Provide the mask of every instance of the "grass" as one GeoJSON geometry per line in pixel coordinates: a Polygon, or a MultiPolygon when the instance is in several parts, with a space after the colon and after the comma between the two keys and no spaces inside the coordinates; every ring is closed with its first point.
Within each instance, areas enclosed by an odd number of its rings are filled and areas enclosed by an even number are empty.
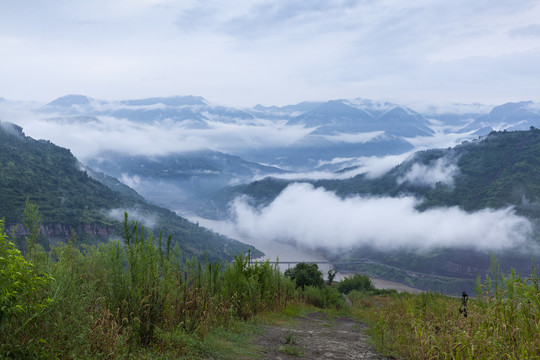
{"type": "Polygon", "coordinates": [[[305,351],[302,346],[299,346],[295,337],[292,333],[293,332],[286,332],[284,339],[285,337],[284,345],[281,346],[278,350],[283,353],[286,354],[299,357],[304,355],[305,351]]]}
{"type": "Polygon", "coordinates": [[[538,277],[534,268],[530,278],[523,280],[513,274],[504,277],[496,268],[484,282],[478,284],[478,296],[467,302],[467,318],[460,309],[462,305],[462,299],[450,297],[435,293],[426,293],[415,295],[402,293],[388,296],[368,296],[353,292],[349,295],[353,303],[352,311],[357,317],[370,325],[369,331],[375,348],[381,353],[399,358],[428,359],[540,359],[540,297],[538,277]]]}
{"type": "Polygon", "coordinates": [[[294,356],[299,357],[303,356],[305,354],[305,350],[300,346],[296,345],[286,344],[279,348],[279,351],[285,354],[294,356]]]}
{"type": "Polygon", "coordinates": [[[135,222],[129,221],[126,213],[123,242],[113,241],[101,245],[78,247],[73,241],[53,247],[47,252],[37,244],[27,259],[15,248],[12,241],[4,234],[0,220],[0,302],[2,309],[0,316],[0,358],[51,359],[129,359],[208,358],[235,359],[256,356],[257,352],[249,342],[250,335],[257,333],[258,325],[267,322],[285,323],[317,306],[340,308],[342,303],[333,290],[306,287],[305,291],[297,287],[294,281],[280,273],[278,266],[251,261],[250,256],[236,256],[233,263],[201,261],[194,259],[181,263],[178,247],[170,249],[170,240],[162,242],[161,236],[156,239],[135,222]],[[27,274],[18,280],[19,274],[27,274]]]}
{"type": "MultiPolygon", "coordinates": [[[[347,308],[336,289],[328,287],[318,288],[307,286],[303,290],[268,263],[253,263],[249,256],[236,256],[234,263],[208,262],[193,259],[181,264],[179,251],[154,238],[126,217],[124,241],[79,248],[71,242],[52,247],[47,253],[38,245],[24,258],[3,231],[0,220],[0,305],[0,358],[51,359],[160,359],[180,358],[193,359],[215,358],[224,359],[257,358],[259,352],[250,342],[252,335],[260,333],[264,324],[293,326],[295,318],[318,311],[330,318],[352,314],[368,324],[373,346],[383,354],[414,359],[540,359],[540,289],[537,271],[534,267],[529,278],[521,279],[514,274],[502,275],[495,260],[486,279],[477,283],[477,297],[468,300],[467,317],[463,316],[461,298],[454,298],[435,293],[411,294],[352,290],[348,295],[354,306],[347,308]]],[[[303,349],[292,338],[285,340],[280,352],[302,357],[303,349]]]]}

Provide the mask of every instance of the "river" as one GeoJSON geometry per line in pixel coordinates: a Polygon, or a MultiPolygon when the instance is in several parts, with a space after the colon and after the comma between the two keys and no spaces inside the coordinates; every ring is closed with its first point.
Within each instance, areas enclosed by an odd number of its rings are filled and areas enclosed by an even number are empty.
{"type": "MultiPolygon", "coordinates": [[[[256,260],[264,261],[268,260],[272,261],[287,262],[289,264],[279,263],[280,270],[284,271],[291,267],[294,267],[295,262],[323,262],[318,265],[323,274],[326,278],[328,271],[333,267],[323,255],[307,248],[301,248],[291,244],[283,243],[276,241],[262,241],[257,239],[249,238],[238,232],[233,223],[225,221],[207,219],[178,212],[180,215],[202,226],[229,237],[253,246],[263,252],[265,256],[256,260]]],[[[394,289],[407,292],[416,293],[421,291],[400,283],[378,278],[371,278],[376,288],[383,289],[394,289]]],[[[355,273],[338,273],[334,276],[336,281],[340,281],[347,276],[353,275],[355,273]]]]}

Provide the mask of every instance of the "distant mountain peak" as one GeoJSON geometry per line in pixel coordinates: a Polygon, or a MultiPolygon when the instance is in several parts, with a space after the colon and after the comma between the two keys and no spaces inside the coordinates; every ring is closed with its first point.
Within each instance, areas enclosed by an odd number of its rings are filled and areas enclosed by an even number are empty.
{"type": "Polygon", "coordinates": [[[58,98],[47,104],[47,106],[65,107],[69,107],[73,105],[86,105],[90,103],[93,99],[84,95],[72,94],[64,96],[58,98]]]}
{"type": "Polygon", "coordinates": [[[267,109],[269,107],[266,107],[261,104],[256,104],[253,108],[254,110],[258,110],[262,111],[267,109]]]}
{"type": "Polygon", "coordinates": [[[335,117],[337,118],[342,117],[370,117],[370,115],[363,110],[351,106],[346,104],[344,100],[331,100],[322,104],[314,109],[310,112],[304,115],[325,115],[335,117]]]}
{"type": "Polygon", "coordinates": [[[496,106],[491,110],[490,115],[492,115],[496,116],[503,113],[514,112],[527,112],[531,110],[531,105],[535,104],[534,103],[533,101],[522,101],[518,102],[510,102],[497,106],[496,106]]]}
{"type": "Polygon", "coordinates": [[[208,102],[202,97],[190,95],[186,96],[177,96],[163,97],[156,97],[122,101],[120,102],[126,105],[139,106],[162,104],[168,106],[185,106],[204,105],[208,105],[208,102]]]}
{"type": "Polygon", "coordinates": [[[480,117],[468,126],[461,130],[466,131],[476,130],[475,135],[484,135],[493,130],[527,130],[531,126],[536,127],[540,127],[540,104],[537,104],[532,101],[523,101],[519,102],[510,102],[494,107],[489,114],[480,117]]]}

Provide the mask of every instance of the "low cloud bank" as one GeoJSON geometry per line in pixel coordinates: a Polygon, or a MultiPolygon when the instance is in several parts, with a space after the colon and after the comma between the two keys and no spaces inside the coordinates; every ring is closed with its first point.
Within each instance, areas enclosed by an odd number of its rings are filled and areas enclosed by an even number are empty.
{"type": "Polygon", "coordinates": [[[442,183],[453,187],[454,178],[459,172],[459,168],[455,162],[446,157],[443,157],[438,159],[429,165],[414,163],[411,168],[403,177],[398,178],[397,182],[400,184],[406,181],[413,184],[422,185],[433,187],[438,183],[442,183]]]}
{"type": "Polygon", "coordinates": [[[153,229],[157,223],[157,215],[144,211],[135,208],[125,209],[115,208],[117,209],[112,209],[106,212],[106,215],[115,220],[120,221],[124,221],[125,212],[129,213],[128,214],[129,221],[136,221],[138,222],[147,228],[153,229]]]}
{"type": "Polygon", "coordinates": [[[126,173],[122,173],[121,176],[120,181],[133,189],[137,190],[140,184],[141,184],[141,180],[139,176],[135,175],[136,176],[130,176],[130,175],[126,173]]]}
{"type": "Polygon", "coordinates": [[[28,111],[16,111],[0,107],[0,120],[12,121],[23,127],[26,134],[37,139],[47,139],[60,146],[68,148],[82,161],[92,158],[103,152],[111,151],[135,155],[154,156],[208,149],[226,152],[233,152],[247,148],[259,148],[291,145],[312,131],[301,126],[287,126],[282,123],[267,121],[246,124],[242,123],[222,123],[209,121],[206,128],[191,128],[189,122],[178,122],[166,120],[149,123],[140,123],[108,116],[102,116],[82,118],[56,117],[52,114],[48,117],[28,111]]]}
{"type": "Polygon", "coordinates": [[[380,136],[384,135],[384,131],[375,131],[371,132],[357,133],[352,134],[346,133],[339,133],[335,135],[327,135],[321,136],[330,141],[336,142],[353,143],[366,143],[380,136]]]}
{"type": "Polygon", "coordinates": [[[402,154],[379,157],[374,156],[343,159],[337,159],[326,162],[320,161],[320,165],[327,164],[336,164],[342,161],[341,168],[351,168],[351,170],[338,172],[326,171],[316,171],[296,173],[279,173],[255,176],[251,181],[256,181],[268,177],[289,180],[341,180],[350,178],[360,174],[365,174],[368,178],[372,179],[380,177],[405,160],[414,152],[408,152],[402,154]]]}
{"type": "Polygon", "coordinates": [[[532,232],[532,225],[526,218],[516,215],[512,208],[497,210],[488,209],[472,213],[468,213],[456,207],[431,209],[420,213],[415,207],[420,201],[413,197],[392,198],[388,197],[367,197],[357,196],[343,199],[328,191],[305,183],[290,184],[268,207],[257,209],[249,205],[245,198],[237,198],[232,205],[231,209],[238,232],[250,237],[270,241],[292,242],[311,248],[323,247],[328,248],[346,248],[354,246],[370,245],[382,250],[399,248],[468,247],[488,251],[495,251],[513,247],[529,245],[528,239],[532,232]]]}

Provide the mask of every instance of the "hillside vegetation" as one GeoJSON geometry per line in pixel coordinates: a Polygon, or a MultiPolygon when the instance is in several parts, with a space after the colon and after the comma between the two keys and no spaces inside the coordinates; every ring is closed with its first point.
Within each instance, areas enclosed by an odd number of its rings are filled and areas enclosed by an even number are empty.
{"type": "MultiPolygon", "coordinates": [[[[514,205],[519,213],[536,218],[540,218],[540,206],[536,203],[540,197],[540,184],[537,180],[540,176],[540,130],[532,127],[530,131],[494,132],[475,141],[467,141],[453,148],[443,149],[435,149],[417,152],[409,159],[382,176],[374,179],[362,174],[346,180],[302,180],[335,192],[342,196],[361,194],[396,196],[411,194],[423,199],[419,209],[425,209],[438,206],[458,206],[468,211],[472,211],[487,208],[499,208],[514,205]],[[440,181],[431,183],[414,182],[406,179],[406,174],[415,166],[434,167],[439,159],[444,159],[446,165],[457,165],[457,171],[451,175],[451,182],[440,181]]],[[[295,181],[267,178],[248,184],[231,187],[215,194],[217,204],[224,204],[241,194],[250,196],[258,205],[267,205],[276,198],[285,187],[295,181]]]]}
{"type": "Polygon", "coordinates": [[[249,246],[217,234],[190,222],[168,210],[148,203],[136,193],[115,179],[99,174],[95,175],[102,183],[89,176],[69,150],[57,146],[48,141],[36,140],[26,136],[20,127],[7,123],[0,123],[0,218],[4,218],[7,229],[19,224],[17,235],[22,239],[26,234],[26,230],[22,227],[25,205],[27,198],[39,207],[42,222],[40,243],[46,248],[51,241],[67,240],[73,228],[82,242],[107,241],[111,237],[120,235],[122,211],[127,210],[144,223],[148,230],[163,229],[164,233],[172,234],[174,241],[179,243],[184,257],[188,258],[194,255],[202,259],[205,255],[210,259],[233,259],[234,254],[245,253],[251,249],[256,255],[261,253],[249,246]]]}
{"type": "MultiPolygon", "coordinates": [[[[337,284],[340,290],[348,293],[352,307],[347,307],[336,289],[323,284],[303,286],[279,272],[275,265],[251,262],[250,257],[237,256],[232,264],[196,260],[179,261],[178,247],[171,249],[168,242],[162,252],[159,239],[145,236],[140,225],[129,220],[126,213],[124,223],[123,245],[115,241],[105,244],[77,248],[72,239],[66,244],[58,244],[48,254],[38,248],[28,252],[25,259],[0,227],[0,358],[49,359],[169,359],[173,358],[204,359],[260,358],[260,351],[252,343],[262,321],[284,324],[282,318],[314,311],[313,304],[330,316],[352,315],[368,324],[373,346],[382,354],[397,358],[424,359],[532,359],[540,357],[540,293],[537,270],[533,268],[530,278],[522,279],[514,273],[503,275],[495,259],[485,280],[477,282],[477,298],[453,297],[432,293],[414,295],[375,290],[367,277],[356,275],[337,284]]],[[[303,352],[289,331],[278,352],[298,356],[303,352]]],[[[309,269],[309,278],[318,283],[315,269],[309,269]]],[[[298,267],[296,277],[308,268],[298,267]]]]}
{"type": "Polygon", "coordinates": [[[24,258],[6,234],[0,220],[0,358],[35,359],[168,359],[181,357],[194,358],[221,358],[218,351],[231,339],[248,338],[243,329],[245,321],[258,314],[284,310],[294,304],[311,304],[323,307],[340,308],[344,301],[336,290],[325,286],[298,288],[294,281],[280,273],[278,267],[265,263],[253,263],[249,256],[237,255],[233,263],[192,259],[182,262],[178,242],[173,248],[169,239],[155,238],[125,214],[122,243],[114,241],[105,244],[77,247],[75,238],[52,247],[50,252],[45,252],[38,246],[31,248],[24,258]]]}
{"type": "Polygon", "coordinates": [[[515,206],[518,213],[535,218],[540,218],[540,206],[536,205],[540,197],[540,183],[538,179],[540,175],[540,130],[532,127],[530,131],[494,132],[475,141],[467,142],[453,148],[428,150],[416,153],[411,159],[396,167],[380,178],[374,180],[361,176],[341,181],[321,181],[316,184],[345,195],[366,193],[396,196],[408,192],[424,199],[421,209],[439,206],[458,206],[468,211],[472,211],[487,208],[502,208],[510,205],[515,206]],[[406,178],[407,173],[415,166],[435,167],[438,160],[448,165],[457,165],[457,171],[449,177],[448,182],[421,183],[412,181],[406,178]]]}
{"type": "MultiPolygon", "coordinates": [[[[345,180],[335,180],[305,181],[334,192],[342,197],[357,196],[413,196],[421,200],[416,210],[423,211],[431,208],[457,206],[469,212],[490,208],[497,209],[513,207],[518,215],[527,216],[535,226],[540,216],[540,130],[532,128],[527,131],[512,131],[494,132],[477,140],[463,143],[453,148],[428,150],[415,153],[412,157],[379,178],[370,178],[364,174],[345,180]],[[437,174],[433,181],[426,181],[430,174],[437,174]],[[415,172],[425,176],[414,176],[415,172]]],[[[489,267],[490,253],[456,248],[441,248],[419,251],[405,249],[382,251],[366,246],[341,253],[333,251],[326,254],[329,259],[338,262],[352,262],[367,258],[367,264],[338,265],[339,270],[360,271],[373,276],[399,281],[418,288],[455,294],[473,289],[475,276],[486,272],[489,267]]],[[[225,209],[228,202],[240,195],[249,195],[250,204],[255,207],[269,205],[292,181],[268,178],[249,184],[227,188],[215,195],[214,203],[225,209]]],[[[517,250],[496,253],[504,270],[509,272],[512,267],[521,275],[526,275],[535,262],[532,254],[525,254],[517,250]]],[[[536,229],[533,235],[537,240],[539,235],[536,229]]]]}
{"type": "Polygon", "coordinates": [[[469,298],[468,293],[460,297],[450,297],[435,293],[425,293],[416,295],[402,294],[389,297],[368,297],[361,293],[348,294],[353,303],[353,313],[370,324],[369,332],[375,347],[381,352],[394,358],[423,359],[534,359],[540,358],[540,293],[537,269],[533,268],[529,276],[522,278],[512,272],[506,275],[501,272],[497,262],[493,260],[490,272],[483,282],[477,281],[476,298],[469,298]]]}

